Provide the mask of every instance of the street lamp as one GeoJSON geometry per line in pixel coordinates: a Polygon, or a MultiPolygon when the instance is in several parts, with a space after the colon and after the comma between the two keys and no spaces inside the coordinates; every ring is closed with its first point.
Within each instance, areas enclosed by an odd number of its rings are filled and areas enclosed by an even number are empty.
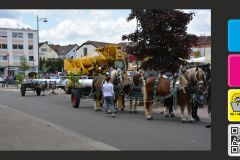
{"type": "Polygon", "coordinates": [[[47,20],[47,18],[39,18],[37,14],[37,26],[38,40],[38,46],[37,44],[38,48],[38,58],[37,56],[38,64],[38,70],[39,68],[39,21],[45,22],[49,22],[47,20]]]}
{"type": "Polygon", "coordinates": [[[8,77],[10,77],[10,57],[9,53],[7,54],[8,58],[8,77]]]}
{"type": "MultiPolygon", "coordinates": [[[[34,69],[34,61],[35,61],[37,60],[33,59],[33,71],[34,69]]],[[[35,69],[35,71],[36,71],[36,70],[35,69]]]]}

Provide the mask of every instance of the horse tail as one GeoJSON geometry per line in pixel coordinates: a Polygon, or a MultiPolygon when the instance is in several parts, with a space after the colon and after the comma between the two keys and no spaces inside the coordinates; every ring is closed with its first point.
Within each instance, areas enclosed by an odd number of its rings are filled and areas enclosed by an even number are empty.
{"type": "MultiPolygon", "coordinates": [[[[146,109],[146,105],[147,97],[146,86],[147,85],[143,86],[143,96],[144,106],[145,111],[146,109]]],[[[146,114],[146,111],[145,112],[146,114]]]]}

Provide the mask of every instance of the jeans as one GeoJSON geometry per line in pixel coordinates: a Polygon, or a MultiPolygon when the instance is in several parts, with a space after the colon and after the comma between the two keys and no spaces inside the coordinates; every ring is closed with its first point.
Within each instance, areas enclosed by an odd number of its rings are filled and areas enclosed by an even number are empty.
{"type": "Polygon", "coordinates": [[[111,96],[108,96],[104,97],[104,98],[106,106],[106,113],[108,113],[108,108],[110,104],[110,108],[112,113],[116,112],[114,104],[114,98],[111,96]]]}

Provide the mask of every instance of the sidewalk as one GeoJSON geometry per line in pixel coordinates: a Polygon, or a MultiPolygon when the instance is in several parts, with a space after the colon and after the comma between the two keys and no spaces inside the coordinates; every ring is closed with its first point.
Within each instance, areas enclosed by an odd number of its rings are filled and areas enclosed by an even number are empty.
{"type": "Polygon", "coordinates": [[[82,135],[73,132],[69,130],[65,129],[41,119],[32,116],[0,104],[0,150],[60,150],[117,150],[117,149],[108,145],[88,138],[82,135]]]}

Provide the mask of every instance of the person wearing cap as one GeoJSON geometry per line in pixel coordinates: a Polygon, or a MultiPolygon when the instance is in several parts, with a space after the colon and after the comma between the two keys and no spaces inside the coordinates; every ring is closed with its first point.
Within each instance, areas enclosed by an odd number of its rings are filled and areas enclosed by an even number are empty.
{"type": "Polygon", "coordinates": [[[102,88],[104,99],[104,101],[106,105],[106,116],[110,115],[109,114],[108,109],[110,105],[111,113],[112,113],[111,116],[114,117],[115,117],[115,112],[116,112],[114,104],[114,95],[113,84],[109,81],[112,79],[108,76],[107,75],[105,79],[106,83],[104,83],[102,88]]]}

